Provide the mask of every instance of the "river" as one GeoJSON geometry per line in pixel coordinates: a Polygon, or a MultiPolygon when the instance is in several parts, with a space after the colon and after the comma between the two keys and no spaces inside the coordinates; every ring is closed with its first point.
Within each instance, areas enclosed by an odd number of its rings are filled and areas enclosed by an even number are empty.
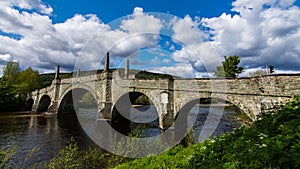
{"type": "MultiPolygon", "coordinates": [[[[93,147],[97,148],[97,145],[93,143],[85,133],[81,127],[75,115],[49,116],[42,114],[31,114],[27,112],[21,112],[17,113],[0,113],[0,146],[8,147],[11,146],[17,146],[17,152],[10,163],[14,166],[22,167],[23,166],[30,166],[35,163],[39,163],[47,161],[56,156],[61,149],[65,147],[72,136],[79,144],[81,149],[85,149],[89,147],[93,147]],[[32,149],[36,149],[33,155],[27,160],[25,160],[30,153],[32,149]]],[[[222,133],[231,131],[233,127],[237,127],[241,125],[234,121],[232,114],[236,113],[235,109],[226,108],[220,122],[217,125],[214,135],[218,135],[222,133]]],[[[200,107],[199,113],[192,109],[189,115],[190,120],[196,120],[193,132],[194,140],[198,141],[199,134],[204,125],[209,109],[206,107],[200,107]]],[[[157,118],[157,113],[150,113],[142,115],[132,113],[130,118],[137,122],[142,122],[146,119],[153,119],[157,118]]],[[[146,126],[145,133],[150,136],[159,134],[158,121],[154,121],[154,123],[146,126]]],[[[128,127],[124,126],[121,122],[120,124],[113,124],[118,126],[118,130],[123,130],[123,132],[128,133],[128,127]]],[[[138,125],[131,124],[129,129],[132,129],[138,125]]],[[[145,109],[145,107],[140,107],[137,109],[145,109]]],[[[213,109],[219,109],[217,107],[213,109]]]]}

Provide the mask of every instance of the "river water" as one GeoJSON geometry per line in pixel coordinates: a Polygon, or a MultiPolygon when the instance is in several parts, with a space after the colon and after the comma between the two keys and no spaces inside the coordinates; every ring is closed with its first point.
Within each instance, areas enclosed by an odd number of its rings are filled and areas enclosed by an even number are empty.
{"type": "MultiPolygon", "coordinates": [[[[91,141],[79,124],[76,115],[51,116],[42,114],[31,114],[27,112],[20,113],[0,113],[0,146],[6,147],[13,146],[17,146],[17,152],[11,161],[11,165],[20,167],[25,166],[30,166],[35,163],[39,163],[47,161],[56,156],[61,149],[65,147],[68,141],[73,137],[79,144],[81,149],[85,149],[91,147],[99,148],[96,144],[91,141]],[[34,148],[36,150],[30,158],[26,158],[34,148]]],[[[151,124],[146,125],[145,131],[146,135],[151,136],[159,134],[160,132],[158,125],[157,113],[151,113],[151,108],[139,107],[140,110],[147,109],[149,113],[138,114],[134,113],[130,115],[131,120],[141,123],[148,121],[152,121],[151,124]]],[[[196,112],[193,108],[189,115],[189,121],[195,121],[195,125],[193,132],[194,140],[199,142],[199,137],[208,116],[209,108],[205,107],[200,107],[196,112]]],[[[229,109],[225,108],[220,123],[218,121],[215,131],[213,135],[218,135],[222,133],[231,131],[232,128],[240,126],[239,122],[234,121],[232,114],[236,113],[237,109],[229,109]]],[[[121,132],[127,133],[138,125],[133,124],[125,124],[120,123],[113,126],[118,126],[117,130],[121,132]]],[[[219,107],[216,107],[210,111],[218,111],[219,107]]]]}

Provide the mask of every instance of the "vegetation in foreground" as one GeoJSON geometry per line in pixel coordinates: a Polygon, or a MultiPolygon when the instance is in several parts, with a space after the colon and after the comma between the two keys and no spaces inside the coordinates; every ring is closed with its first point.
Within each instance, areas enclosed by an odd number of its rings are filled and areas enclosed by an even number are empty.
{"type": "Polygon", "coordinates": [[[211,168],[252,168],[300,168],[300,96],[296,96],[291,102],[277,110],[263,116],[251,126],[245,126],[230,133],[224,134],[217,138],[212,138],[202,143],[199,143],[186,148],[178,146],[169,151],[157,156],[134,160],[128,163],[117,166],[118,169],[129,168],[211,168]]]}
{"type": "MultiPolygon", "coordinates": [[[[204,142],[195,144],[188,147],[184,147],[179,145],[172,149],[159,155],[135,160],[109,154],[97,149],[90,149],[82,152],[78,150],[78,146],[76,142],[72,141],[65,149],[61,150],[57,157],[48,162],[31,167],[36,168],[40,167],[47,168],[110,168],[114,167],[118,169],[129,168],[197,168],[263,168],[300,168],[300,96],[297,96],[289,103],[277,110],[262,116],[261,119],[255,122],[250,126],[244,126],[230,133],[224,134],[217,138],[211,138],[204,142]]],[[[4,168],[8,167],[10,158],[12,158],[15,152],[15,148],[0,149],[0,168],[4,168]]]]}

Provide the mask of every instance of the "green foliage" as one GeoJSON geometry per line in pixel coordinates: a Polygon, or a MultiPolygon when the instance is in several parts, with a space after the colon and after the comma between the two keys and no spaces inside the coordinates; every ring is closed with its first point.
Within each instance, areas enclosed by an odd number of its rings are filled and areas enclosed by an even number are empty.
{"type": "Polygon", "coordinates": [[[80,103],[85,104],[91,104],[96,103],[96,101],[93,95],[89,92],[88,92],[83,95],[81,101],[80,99],[80,103]]]}
{"type": "MultiPolygon", "coordinates": [[[[34,148],[30,151],[31,152],[27,154],[23,162],[23,164],[21,168],[21,169],[25,168],[29,159],[32,158],[32,157],[35,153],[39,151],[39,149],[34,148]]],[[[35,168],[35,166],[31,167],[34,168],[35,168]]]]}
{"type": "Polygon", "coordinates": [[[25,106],[26,94],[41,87],[41,80],[38,71],[34,71],[30,67],[23,71],[20,71],[19,63],[17,62],[7,62],[7,64],[4,69],[3,72],[3,76],[0,80],[0,90],[1,88],[0,95],[1,98],[0,103],[0,111],[14,111],[20,109],[22,109],[27,106],[25,106]]]}
{"type": "Polygon", "coordinates": [[[30,67],[23,71],[20,71],[19,63],[17,62],[7,62],[7,64],[4,68],[3,73],[3,77],[6,78],[9,85],[13,85],[15,88],[17,94],[26,93],[32,91],[41,87],[41,80],[38,71],[35,71],[30,67]]]}
{"type": "Polygon", "coordinates": [[[222,65],[218,66],[217,66],[215,74],[218,78],[219,77],[235,78],[239,75],[238,74],[242,73],[242,72],[244,68],[238,66],[240,62],[239,56],[234,55],[229,57],[224,56],[225,60],[225,61],[222,62],[222,65]]]}
{"type": "Polygon", "coordinates": [[[68,145],[63,149],[60,151],[58,157],[54,158],[47,164],[45,164],[45,168],[65,168],[65,169],[72,168],[78,168],[80,164],[79,161],[79,157],[78,146],[74,139],[72,138],[68,145]]]}
{"type": "Polygon", "coordinates": [[[0,78],[0,111],[6,111],[13,110],[15,107],[17,100],[18,99],[14,96],[16,95],[15,88],[8,82],[8,78],[7,77],[4,77],[0,78]]]}
{"type": "Polygon", "coordinates": [[[49,74],[42,74],[40,75],[41,83],[41,88],[44,88],[51,85],[54,78],[55,78],[55,74],[53,73],[49,74]]]}
{"type": "MultiPolygon", "coordinates": [[[[294,168],[300,168],[300,96],[296,96],[292,101],[277,110],[267,114],[263,114],[258,121],[254,122],[251,126],[244,126],[229,133],[224,134],[216,138],[211,138],[203,142],[187,146],[179,145],[157,156],[143,158],[134,160],[110,154],[97,149],[89,149],[85,151],[79,151],[78,145],[74,139],[54,158],[49,163],[45,163],[44,168],[109,168],[113,167],[120,168],[150,168],[230,168],[234,169],[241,168],[294,168]]],[[[1,167],[6,168],[15,151],[13,148],[5,149],[1,148],[0,153],[1,167]]],[[[134,146],[138,146],[133,142],[127,142],[120,142],[120,149],[132,154],[127,148],[134,150],[134,146]]],[[[143,137],[143,128],[139,128],[128,136],[140,138],[143,137]]],[[[148,151],[143,147],[136,147],[141,151],[148,151]]],[[[190,140],[189,134],[186,139],[190,140]]]]}
{"type": "Polygon", "coordinates": [[[172,76],[170,75],[155,73],[145,71],[142,71],[138,72],[135,76],[136,79],[143,79],[147,80],[158,79],[168,79],[168,78],[172,79],[172,76]]]}
{"type": "MultiPolygon", "coordinates": [[[[50,86],[55,77],[55,73],[51,73],[49,74],[42,74],[40,75],[41,83],[41,88],[44,88],[50,86]]],[[[73,77],[73,73],[60,73],[59,78],[60,76],[60,79],[72,78],[73,77]]]]}
{"type": "Polygon", "coordinates": [[[193,137],[192,129],[187,129],[187,133],[183,139],[181,140],[180,144],[184,147],[188,147],[194,144],[195,143],[193,137]]]}
{"type": "Polygon", "coordinates": [[[77,143],[72,137],[71,140],[66,147],[59,152],[58,156],[50,160],[50,162],[44,164],[43,168],[53,169],[62,168],[66,169],[81,168],[91,169],[104,168],[110,168],[127,161],[130,159],[110,154],[101,150],[93,148],[90,148],[84,151],[80,151],[77,143]]]}
{"type": "Polygon", "coordinates": [[[230,133],[224,134],[217,138],[212,138],[202,143],[199,143],[186,148],[178,146],[169,151],[157,156],[134,160],[134,161],[117,166],[116,168],[252,168],[300,168],[300,96],[296,96],[290,103],[271,113],[263,115],[260,120],[253,123],[252,126],[245,126],[230,133]]]}
{"type": "Polygon", "coordinates": [[[8,168],[9,166],[8,167],[10,159],[15,155],[16,151],[16,147],[9,147],[7,148],[1,147],[0,152],[0,167],[1,169],[4,168],[8,168]]]}
{"type": "Polygon", "coordinates": [[[146,126],[144,125],[140,125],[138,126],[131,131],[128,135],[129,137],[140,138],[144,138],[145,136],[145,132],[146,126]]]}
{"type": "Polygon", "coordinates": [[[41,87],[41,80],[39,74],[39,72],[37,71],[32,70],[31,66],[24,71],[20,72],[17,76],[14,84],[17,90],[17,93],[27,93],[31,91],[33,91],[41,87]]]}
{"type": "Polygon", "coordinates": [[[6,66],[3,69],[3,77],[6,77],[7,78],[9,83],[12,84],[14,83],[17,76],[21,69],[20,70],[19,63],[14,61],[9,61],[11,62],[7,62],[6,66]]]}
{"type": "MultiPolygon", "coordinates": [[[[145,138],[145,130],[146,126],[144,125],[139,125],[131,131],[128,135],[128,137],[125,137],[119,140],[117,139],[114,140],[118,140],[113,144],[117,145],[115,148],[115,152],[117,152],[117,154],[121,154],[125,156],[129,156],[133,157],[138,155],[141,152],[149,152],[149,148],[140,142],[140,140],[131,138],[145,138]]],[[[158,147],[159,145],[153,138],[153,140],[149,138],[149,139],[146,144],[153,145],[153,147],[158,147]]],[[[152,154],[148,153],[147,155],[151,155],[152,154]]]]}
{"type": "Polygon", "coordinates": [[[152,103],[150,99],[145,95],[141,95],[141,96],[137,98],[133,104],[140,105],[151,105],[152,103]]]}

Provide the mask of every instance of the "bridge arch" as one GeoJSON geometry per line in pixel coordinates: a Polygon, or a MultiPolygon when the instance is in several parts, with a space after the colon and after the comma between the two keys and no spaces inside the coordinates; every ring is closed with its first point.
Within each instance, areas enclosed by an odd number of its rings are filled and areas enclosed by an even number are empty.
{"type": "Polygon", "coordinates": [[[175,118],[174,116],[175,120],[179,114],[177,113],[183,113],[183,111],[187,111],[187,107],[184,107],[193,104],[191,103],[196,103],[203,104],[204,101],[208,99],[215,99],[219,100],[224,103],[229,103],[235,106],[240,109],[240,111],[248,116],[251,120],[255,120],[256,116],[257,115],[255,114],[260,112],[260,102],[259,98],[252,96],[246,96],[246,97],[238,95],[219,93],[212,93],[208,94],[203,94],[197,95],[187,94],[179,100],[176,100],[175,103],[178,107],[175,107],[175,118]]]}
{"type": "Polygon", "coordinates": [[[240,111],[235,113],[231,115],[235,115],[245,114],[250,118],[247,121],[251,119],[247,113],[246,113],[239,107],[235,104],[227,100],[221,98],[211,97],[202,97],[204,98],[199,98],[188,101],[185,105],[184,104],[181,108],[176,114],[174,121],[175,121],[174,125],[176,132],[183,132],[195,127],[202,123],[201,129],[205,131],[202,137],[206,138],[210,136],[214,133],[218,126],[222,118],[226,117],[226,118],[234,118],[226,115],[232,113],[225,107],[233,106],[234,111],[240,111]],[[208,108],[203,110],[201,110],[202,108],[208,108]],[[202,121],[196,121],[200,119],[202,121]],[[209,123],[206,125],[207,121],[209,123]],[[206,107],[199,107],[204,106],[206,107]],[[227,113],[224,112],[227,111],[227,113]]]}
{"type": "Polygon", "coordinates": [[[51,99],[49,95],[45,94],[46,95],[43,95],[39,101],[38,105],[37,112],[46,112],[48,109],[51,103],[51,99]]]}
{"type": "Polygon", "coordinates": [[[123,121],[128,122],[131,120],[133,120],[133,122],[140,123],[158,123],[159,119],[159,115],[155,105],[152,99],[147,95],[141,92],[136,91],[134,92],[128,92],[122,95],[114,102],[112,112],[112,121],[123,121]],[[136,119],[131,119],[131,117],[130,113],[142,113],[144,116],[147,112],[149,114],[148,119],[140,119],[136,120],[136,119]],[[144,105],[142,109],[138,108],[138,107],[142,105],[144,105]],[[133,112],[130,111],[133,109],[133,112]]]}
{"type": "Polygon", "coordinates": [[[78,109],[81,108],[89,108],[98,109],[97,100],[97,98],[93,89],[86,85],[82,85],[78,86],[75,86],[77,87],[71,86],[69,87],[64,91],[59,100],[58,109],[58,113],[59,115],[64,114],[75,114],[78,109]],[[83,98],[87,93],[89,96],[89,100],[86,101],[88,102],[83,103],[81,102],[83,98]]]}
{"type": "Polygon", "coordinates": [[[25,103],[25,106],[27,111],[31,111],[34,104],[34,102],[33,98],[28,98],[25,103]]]}
{"type": "Polygon", "coordinates": [[[207,105],[225,107],[230,105],[235,107],[239,109],[241,113],[245,113],[250,119],[250,116],[243,111],[240,106],[228,100],[223,99],[223,98],[212,97],[208,97],[206,98],[200,98],[191,100],[184,105],[176,114],[175,119],[176,120],[180,113],[183,113],[184,115],[188,115],[189,112],[198,104],[203,105],[207,105]]]}
{"type": "Polygon", "coordinates": [[[258,98],[254,99],[253,96],[250,96],[244,97],[228,94],[215,94],[213,98],[222,99],[227,102],[232,104],[240,109],[242,113],[246,114],[252,121],[256,119],[256,115],[260,110],[257,109],[257,104],[260,104],[260,102],[258,98]]]}

